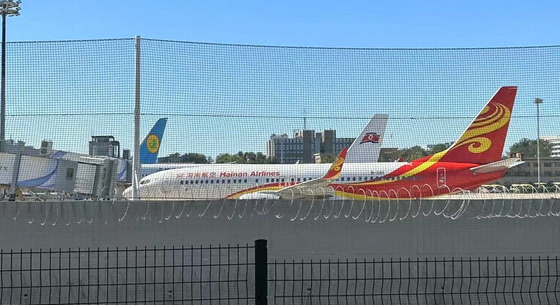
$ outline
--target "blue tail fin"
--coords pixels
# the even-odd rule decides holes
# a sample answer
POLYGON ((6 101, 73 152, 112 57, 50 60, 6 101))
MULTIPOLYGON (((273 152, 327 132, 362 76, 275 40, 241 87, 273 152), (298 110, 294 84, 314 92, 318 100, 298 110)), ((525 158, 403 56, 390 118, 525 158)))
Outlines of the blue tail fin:
POLYGON ((154 125, 150 131, 141 144, 140 149, 140 164, 153 164, 157 163, 157 159, 159 150, 167 121, 167 118, 160 118, 154 125))

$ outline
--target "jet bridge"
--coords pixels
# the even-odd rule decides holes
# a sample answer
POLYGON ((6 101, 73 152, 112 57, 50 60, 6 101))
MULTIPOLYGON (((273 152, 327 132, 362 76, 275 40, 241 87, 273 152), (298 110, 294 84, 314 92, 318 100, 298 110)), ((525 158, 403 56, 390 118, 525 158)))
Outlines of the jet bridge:
POLYGON ((96 198, 114 198, 116 190, 117 175, 119 167, 119 159, 106 157, 102 158, 90 157, 82 157, 78 162, 74 192, 81 195, 90 196, 96 198))
MULTIPOLYGON (((52 150, 52 144, 48 141, 42 141, 40 150, 30 146, 26 146, 24 142, 4 141, 0 143, 0 184, 3 194, 12 198, 18 189, 23 190, 72 194, 78 194, 86 197, 97 198, 111 198, 115 196, 115 189, 117 182, 126 184, 129 179, 129 161, 109 156, 92 156, 76 153, 52 150)), ((108 147, 118 147, 118 141, 112 141, 108 147)), ((110 152, 117 151, 111 149, 110 152)))

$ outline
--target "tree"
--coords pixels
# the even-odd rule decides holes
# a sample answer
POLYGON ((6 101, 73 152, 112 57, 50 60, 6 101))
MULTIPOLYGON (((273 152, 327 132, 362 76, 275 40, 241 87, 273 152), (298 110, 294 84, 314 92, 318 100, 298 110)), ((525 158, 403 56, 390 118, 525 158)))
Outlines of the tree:
POLYGON ((424 157, 429 155, 429 154, 426 150, 419 146, 414 146, 412 147, 398 150, 397 155, 400 159, 401 157, 403 161, 410 161, 424 157))
POLYGON ((216 158, 216 163, 237 163, 239 159, 238 155, 231 155, 227 153, 223 153, 225 154, 219 154, 216 158))
POLYGON ((227 153, 221 154, 216 157, 216 163, 228 163, 249 164, 271 164, 276 163, 276 160, 267 156, 260 152, 255 153, 253 152, 245 152, 239 151, 238 153, 233 155, 227 153))
POLYGON ((190 163, 205 164, 209 163, 209 158, 206 156, 202 154, 196 153, 187 153, 181 156, 182 162, 183 163, 190 163))
POLYGON ((392 149, 386 149, 384 154, 382 149, 382 151, 379 157, 379 162, 392 162, 397 160, 402 159, 402 161, 411 161, 427 156, 436 154, 449 148, 453 144, 448 142, 449 143, 442 143, 431 146, 428 150, 425 149, 420 146, 414 146, 409 148, 399 149, 398 150, 392 149))
MULTIPOLYGON (((525 138, 522 138, 520 141, 514 144, 510 148, 510 154, 521 153, 523 157, 528 157, 530 158, 537 157, 537 141, 525 138)), ((546 157, 550 156, 551 150, 551 144, 547 141, 540 139, 539 142, 540 157, 546 157)))
POLYGON ((449 143, 442 143, 434 145, 427 151, 428 155, 433 155, 440 152, 445 150, 450 147, 453 143, 451 143, 447 142, 449 143))
POLYGON ((166 157, 164 157, 158 158, 158 163, 189 163, 206 164, 211 162, 211 157, 208 157, 202 154, 196 153, 187 153, 182 155, 178 153, 173 153, 166 157))
POLYGON ((338 157, 332 154, 325 153, 321 153, 320 156, 321 163, 333 163, 336 159, 338 157))
POLYGON ((256 156, 255 163, 262 164, 271 164, 276 163, 276 161, 260 152, 257 152, 256 156))
POLYGON ((243 156, 247 164, 248 163, 252 164, 256 163, 256 154, 252 152, 245 152, 243 156))
POLYGON ((174 153, 164 157, 159 157, 158 159, 158 163, 173 163, 177 162, 179 161, 176 161, 181 159, 181 155, 178 153, 174 153))

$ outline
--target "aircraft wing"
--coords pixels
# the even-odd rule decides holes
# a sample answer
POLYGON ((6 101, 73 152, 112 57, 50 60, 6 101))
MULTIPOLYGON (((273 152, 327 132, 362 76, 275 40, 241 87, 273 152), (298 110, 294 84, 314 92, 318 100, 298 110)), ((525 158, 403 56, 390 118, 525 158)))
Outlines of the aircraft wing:
POLYGON ((327 172, 323 177, 288 186, 276 191, 265 191, 247 194, 240 197, 240 199, 289 199, 309 197, 321 197, 326 195, 327 188, 328 184, 339 177, 347 154, 348 149, 344 148, 340 153, 327 172))

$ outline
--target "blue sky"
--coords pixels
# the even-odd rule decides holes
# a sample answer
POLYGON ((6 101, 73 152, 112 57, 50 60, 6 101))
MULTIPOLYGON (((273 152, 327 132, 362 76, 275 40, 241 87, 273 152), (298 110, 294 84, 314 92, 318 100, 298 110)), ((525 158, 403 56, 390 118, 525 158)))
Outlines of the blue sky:
POLYGON ((21 16, 9 19, 8 41, 125 38, 139 35, 147 38, 207 42, 296 46, 406 48, 526 46, 558 44, 558 38, 560 2, 556 1, 460 1, 330 1, 297 1, 293 0, 275 1, 195 1, 173 0, 164 1, 118 0, 77 1, 73 0, 41 1, 23 0, 21 16))
MULTIPOLYGON (((159 72, 154 70, 154 80, 144 85, 146 99, 159 103, 157 107, 144 106, 145 120, 142 126, 143 135, 160 114, 171 115, 161 154, 199 152, 215 156, 219 152, 235 153, 240 150, 264 151, 266 140, 271 133, 289 133, 302 126, 302 120, 293 117, 304 114, 315 118, 308 121, 309 127, 317 129, 337 128, 339 137, 354 137, 372 114, 379 112, 390 113, 387 147, 453 141, 500 85, 521 85, 515 113, 521 116, 509 132, 517 138, 534 135, 534 105, 530 102, 537 95, 545 99, 540 112, 551 117, 542 121, 541 134, 558 134, 558 48, 542 49, 524 54, 525 50, 485 51, 462 51, 423 50, 411 53, 399 49, 395 58, 390 50, 379 50, 371 54, 360 50, 268 49, 246 47, 231 51, 229 46, 217 46, 209 56, 204 52, 206 45, 180 46, 171 45, 151 59, 155 62, 170 58, 159 72), (176 65, 198 77, 195 83, 180 77, 157 83, 162 77, 176 73, 173 60, 184 60, 185 53, 190 56, 187 61, 201 61, 195 65, 176 65), (242 115, 260 113, 291 117, 271 120, 244 118, 207 118, 203 115, 242 115), (353 58, 371 61, 377 72, 363 76, 359 74, 364 65, 353 58), (460 118, 453 125, 421 118, 446 115, 460 118), (267 62, 278 61, 273 67, 286 73, 280 81, 277 74, 269 72, 267 62), (375 78, 373 83, 367 78, 385 69, 393 79, 375 78), (350 120, 329 120, 332 115, 354 117, 350 120), (403 84, 416 91, 412 95, 402 88, 403 84), (352 106, 340 105, 342 100, 351 100, 352 106), (392 62, 393 58, 403 60, 405 64, 392 62), (442 123, 448 127, 434 132, 442 123), (469 102, 457 108, 457 102, 469 102), (347 76, 347 71, 359 73, 347 76), (203 117, 189 117, 194 113, 203 117), (196 87, 203 82, 205 88, 196 87)), ((8 19, 8 42, 131 38, 137 35, 153 39, 234 44, 308 47, 366 48, 473 48, 559 45, 560 1, 461 2, 435 1, 408 1, 380 3, 373 1, 124 1, 86 1, 64 0, 53 2, 23 0, 21 15, 8 19)), ((119 107, 119 112, 130 113, 128 78, 117 73, 108 77, 105 73, 120 65, 131 66, 133 53, 122 52, 104 67, 89 74, 66 74, 65 67, 82 65, 81 53, 71 48, 63 53, 67 60, 61 64, 56 45, 15 45, 21 52, 40 53, 39 59, 52 60, 53 66, 43 73, 44 66, 34 62, 12 74, 27 75, 32 68, 37 72, 32 83, 16 84, 34 93, 12 94, 20 104, 8 107, 8 114, 20 115, 29 109, 28 100, 41 101, 33 106, 35 113, 49 113, 49 109, 73 114, 98 113, 119 107), (56 109, 62 101, 81 101, 81 103, 69 103, 61 110, 56 109), (57 91, 57 82, 64 82, 65 89, 57 91)), ((13 119, 12 126, 27 123, 39 132, 14 132, 7 129, 7 134, 37 146, 40 137, 53 139, 56 148, 83 152, 91 134, 114 134, 124 147, 131 148, 131 123, 91 121, 71 119, 57 121, 64 127, 52 136, 40 134, 49 117, 28 118, 24 116, 13 119)), ((116 49, 129 45, 130 40, 116 43, 116 49)))

